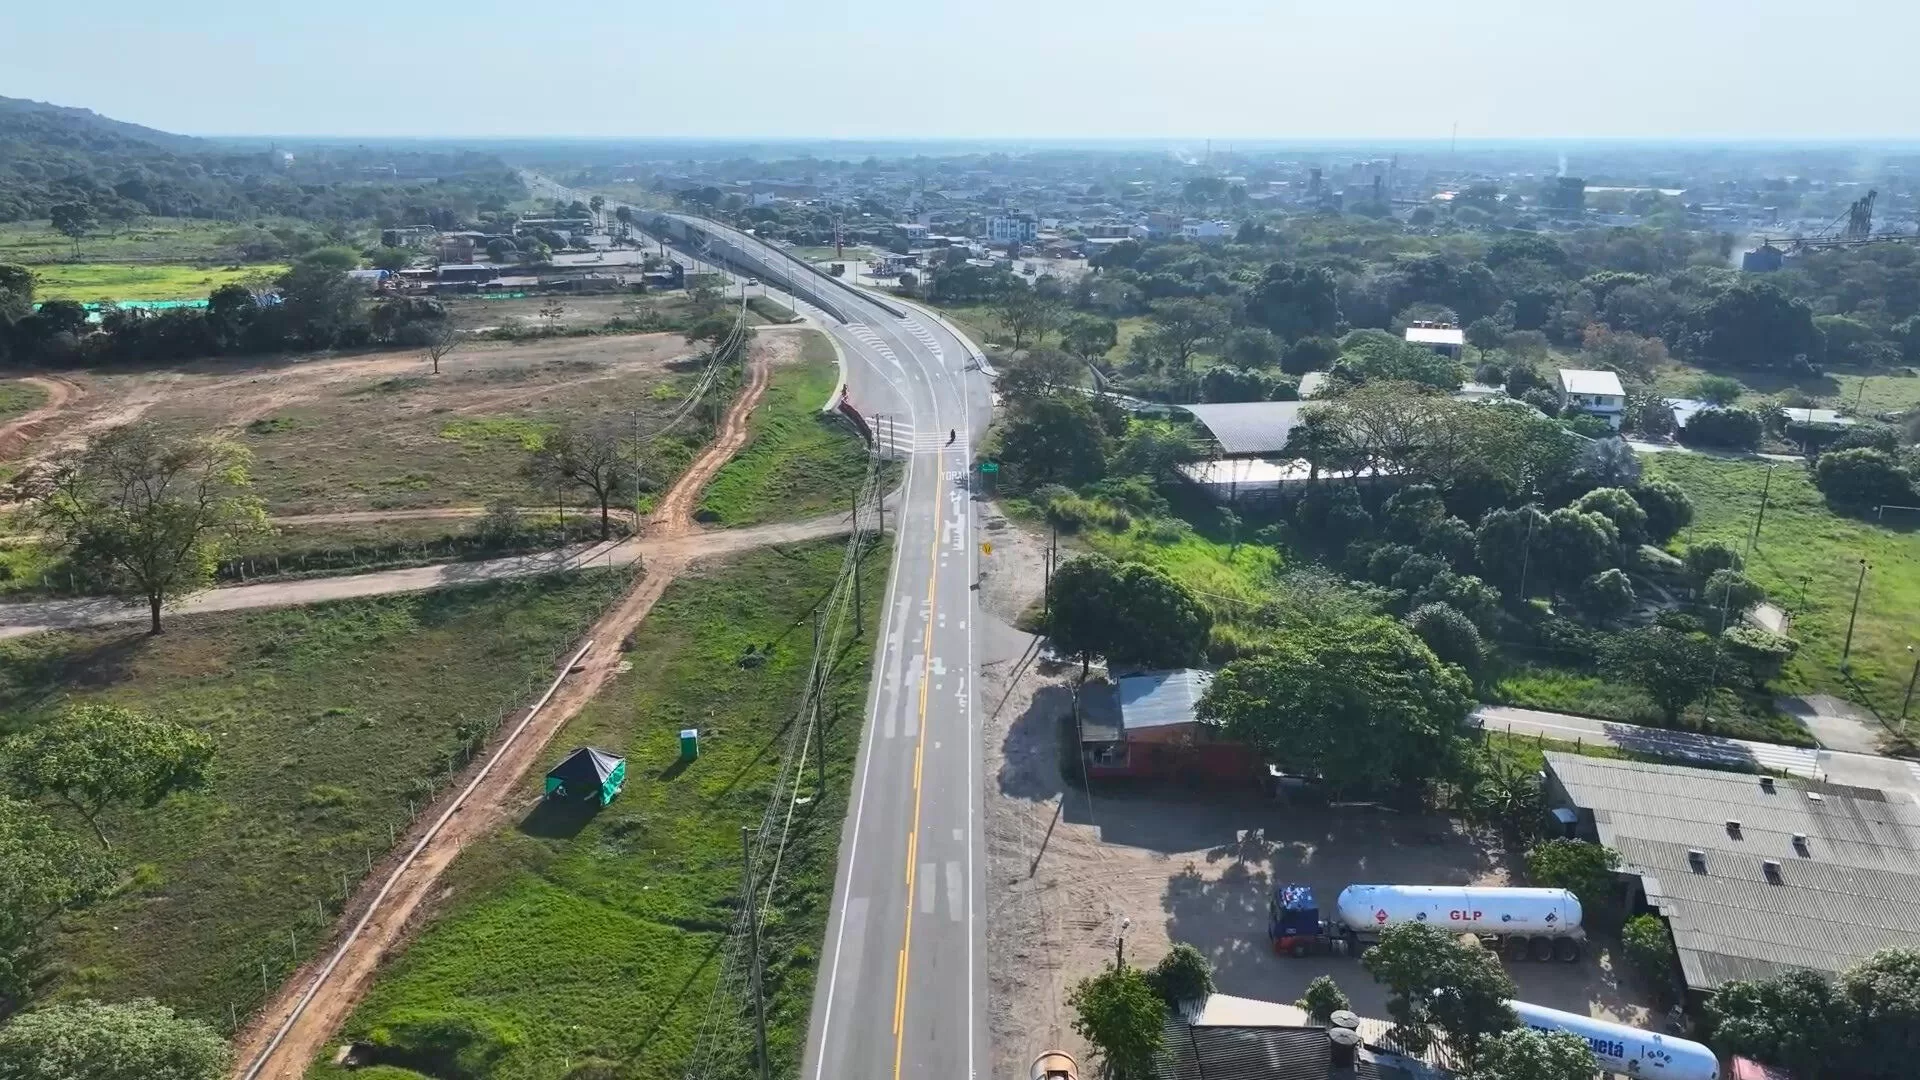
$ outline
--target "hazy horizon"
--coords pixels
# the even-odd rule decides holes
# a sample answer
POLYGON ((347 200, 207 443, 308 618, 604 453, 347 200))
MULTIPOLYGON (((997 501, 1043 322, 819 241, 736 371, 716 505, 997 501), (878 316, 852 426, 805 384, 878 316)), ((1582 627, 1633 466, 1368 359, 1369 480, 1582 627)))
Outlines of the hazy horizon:
POLYGON ((1287 0, 1256 10, 1212 0, 1170 6, 1137 0, 1000 1, 914 8, 857 0, 795 8, 759 0, 643 11, 607 0, 572 0, 539 8, 482 0, 448 10, 424 6, 338 11, 191 0, 162 7, 110 0, 43 9, 0 44, 0 94, 76 106, 162 130, 218 137, 485 140, 559 139, 808 142, 975 142, 1295 145, 1445 143, 1456 128, 1462 145, 1551 141, 1626 143, 1882 144, 1920 140, 1920 119, 1903 84, 1920 7, 1878 0, 1810 6, 1777 0, 1681 5, 1630 0, 1601 9, 1556 11, 1511 0, 1484 0, 1457 8, 1395 0, 1340 12, 1287 0))

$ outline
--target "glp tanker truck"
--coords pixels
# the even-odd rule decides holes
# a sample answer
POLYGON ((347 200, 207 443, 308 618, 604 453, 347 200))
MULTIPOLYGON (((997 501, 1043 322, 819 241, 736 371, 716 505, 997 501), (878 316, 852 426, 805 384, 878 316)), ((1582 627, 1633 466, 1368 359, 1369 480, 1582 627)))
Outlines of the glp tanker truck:
POLYGON ((1300 956, 1334 945, 1352 953, 1375 942, 1383 929, 1407 923, 1427 923, 1455 933, 1472 933, 1510 960, 1525 959, 1575 961, 1580 957, 1584 940, 1581 904, 1569 890, 1544 888, 1349 884, 1338 896, 1332 918, 1323 920, 1311 886, 1285 883, 1275 889, 1270 903, 1268 932, 1276 953, 1300 956))
POLYGON ((1674 1036, 1659 1034, 1607 1021, 1514 1000, 1508 1002, 1524 1025, 1544 1032, 1565 1031, 1586 1040, 1601 1071, 1648 1080, 1719 1080, 1719 1063, 1713 1051, 1702 1044, 1674 1036))

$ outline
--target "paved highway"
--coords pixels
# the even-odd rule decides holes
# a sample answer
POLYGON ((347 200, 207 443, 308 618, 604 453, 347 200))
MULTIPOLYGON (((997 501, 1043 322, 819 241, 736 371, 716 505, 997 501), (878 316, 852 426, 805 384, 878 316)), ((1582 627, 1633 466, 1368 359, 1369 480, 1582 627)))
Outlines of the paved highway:
POLYGON ((990 422, 991 392, 974 347, 925 311, 870 300, 749 237, 700 219, 677 218, 677 227, 699 229, 716 242, 701 259, 722 253, 735 271, 766 281, 775 300, 786 300, 788 281, 800 281, 797 307, 831 335, 842 351, 849 399, 871 422, 884 449, 906 462, 894 528, 894 554, 863 737, 840 850, 840 865, 817 982, 802 1076, 810 1080, 903 1077, 967 1080, 987 1067, 980 731, 974 691, 975 586, 979 553, 970 483, 972 447, 990 422))

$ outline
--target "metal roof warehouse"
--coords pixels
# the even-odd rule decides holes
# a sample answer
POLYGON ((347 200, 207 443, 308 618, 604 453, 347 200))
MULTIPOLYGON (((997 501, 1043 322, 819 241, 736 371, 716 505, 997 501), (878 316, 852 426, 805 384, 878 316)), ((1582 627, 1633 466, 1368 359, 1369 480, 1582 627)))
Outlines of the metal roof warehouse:
POLYGON ((1618 850, 1623 873, 1639 877, 1648 904, 1668 921, 1689 991, 1709 994, 1727 981, 1765 978, 1789 967, 1836 973, 1879 950, 1897 946, 1920 949, 1920 808, 1876 789, 1823 782, 1594 758, 1555 752, 1547 754, 1549 806, 1570 810, 1579 834, 1618 850))

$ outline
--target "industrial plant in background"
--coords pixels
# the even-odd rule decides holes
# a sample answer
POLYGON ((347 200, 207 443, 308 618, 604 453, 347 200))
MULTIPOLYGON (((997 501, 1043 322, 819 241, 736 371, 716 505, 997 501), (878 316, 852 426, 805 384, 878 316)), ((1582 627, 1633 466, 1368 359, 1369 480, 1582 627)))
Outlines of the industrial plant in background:
POLYGON ((1858 246, 1880 243, 1920 240, 1920 234, 1890 233, 1872 235, 1872 216, 1878 190, 1869 190, 1866 195, 1854 201, 1845 212, 1818 232, 1808 237, 1774 238, 1762 237, 1759 246, 1742 254, 1742 270, 1752 272, 1768 272, 1781 269, 1786 260, 1813 250, 1858 246))

